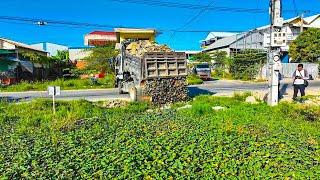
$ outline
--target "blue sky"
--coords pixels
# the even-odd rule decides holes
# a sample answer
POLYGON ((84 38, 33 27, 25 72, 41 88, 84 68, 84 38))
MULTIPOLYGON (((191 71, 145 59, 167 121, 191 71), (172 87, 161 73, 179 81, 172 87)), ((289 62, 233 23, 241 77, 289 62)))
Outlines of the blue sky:
MULTIPOLYGON (((129 27, 154 28, 164 30, 181 28, 192 18, 198 14, 200 10, 159 7, 138 4, 122 3, 106 0, 40 0, 7 0, 0 3, 1 10, 0 16, 12 16, 65 21, 92 23, 129 27)), ((111 30, 111 28, 67 27, 65 26, 37 26, 31 23, 14 22, 10 22, 0 19, 0 36, 27 43, 50 42, 66 45, 72 47, 79 46, 83 46, 83 36, 87 33, 94 30, 111 30)), ((229 12, 205 11, 183 30, 201 30, 224 31, 243 31, 267 24, 269 20, 268 14, 237 13, 233 12, 229 12)), ((177 50, 198 50, 200 46, 199 41, 205 38, 208 33, 200 32, 181 32, 172 34, 172 32, 164 31, 158 36, 157 41, 160 43, 165 43, 177 50)), ((269 0, 187 0, 183 1, 163 0, 159 1, 166 1, 202 5, 207 5, 212 3, 212 6, 217 6, 243 8, 268 8, 269 0)), ((320 0, 283 0, 283 8, 293 10, 295 9, 293 2, 296 1, 296 9, 312 10, 311 16, 320 10, 320 0)), ((285 18, 297 16, 296 12, 284 13, 285 18)))

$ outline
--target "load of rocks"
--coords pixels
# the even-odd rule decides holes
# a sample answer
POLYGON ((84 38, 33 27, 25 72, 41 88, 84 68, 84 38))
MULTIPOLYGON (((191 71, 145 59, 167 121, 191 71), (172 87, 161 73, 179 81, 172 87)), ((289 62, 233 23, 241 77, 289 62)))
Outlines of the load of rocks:
POLYGON ((126 49, 129 54, 139 57, 142 57, 145 53, 150 52, 174 52, 166 45, 161 45, 151 42, 147 40, 141 40, 139 41, 133 42, 128 45, 126 49))
POLYGON ((174 78, 164 79, 148 80, 145 85, 144 92, 144 94, 150 96, 151 98, 151 102, 155 105, 161 105, 184 101, 188 100, 188 91, 186 81, 187 80, 183 77, 176 77, 174 78))

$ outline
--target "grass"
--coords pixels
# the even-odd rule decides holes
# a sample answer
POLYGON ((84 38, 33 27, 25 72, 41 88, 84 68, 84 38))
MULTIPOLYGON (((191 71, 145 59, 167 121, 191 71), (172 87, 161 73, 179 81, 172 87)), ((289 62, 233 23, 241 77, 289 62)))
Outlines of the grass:
POLYGON ((203 84, 203 81, 199 76, 195 75, 188 75, 187 78, 187 83, 188 85, 192 85, 203 84))
POLYGON ((9 92, 30 91, 43 91, 47 90, 48 86, 60 86, 62 90, 86 89, 101 88, 113 88, 114 86, 114 75, 108 75, 103 79, 99 79, 97 83, 93 83, 88 79, 58 79, 53 81, 35 82, 22 82, 18 84, 2 87, 1 86, 0 90, 5 92, 9 92))
MULTIPOLYGON (((151 107, 143 103, 131 103, 126 107, 110 109, 105 109, 85 101, 58 102, 56 115, 51 115, 51 101, 37 100, 30 103, 18 104, 0 103, 0 178, 9 179, 70 179, 74 178, 89 179, 233 179, 317 179, 320 175, 320 110, 319 106, 309 107, 293 104, 283 103, 276 107, 270 107, 263 103, 254 105, 247 104, 243 101, 248 94, 232 98, 205 96, 200 96, 188 103, 193 106, 188 109, 173 109, 162 111, 146 112, 151 107), (221 106, 226 108, 220 111, 211 110, 215 106, 221 106)), ((175 107, 182 107, 184 103, 178 103, 175 107)))

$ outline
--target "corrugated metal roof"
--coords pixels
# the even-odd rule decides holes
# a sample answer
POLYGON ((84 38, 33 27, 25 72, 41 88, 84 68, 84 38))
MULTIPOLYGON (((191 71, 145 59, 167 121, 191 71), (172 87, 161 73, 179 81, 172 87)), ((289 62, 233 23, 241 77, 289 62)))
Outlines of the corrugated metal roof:
POLYGON ((208 51, 221 48, 226 47, 232 44, 245 35, 243 34, 237 34, 239 35, 235 35, 223 38, 210 45, 202 51, 208 51))
POLYGON ((19 42, 11 40, 4 38, 0 38, 0 40, 7 42, 16 46, 24 48, 29 49, 40 52, 46 53, 48 52, 44 51, 38 49, 26 44, 19 42))
POLYGON ((204 41, 205 41, 218 37, 226 37, 235 35, 237 33, 225 32, 210 32, 204 41))
POLYGON ((320 14, 318 14, 308 17, 304 18, 305 21, 309 24, 316 20, 316 19, 320 17, 320 14))

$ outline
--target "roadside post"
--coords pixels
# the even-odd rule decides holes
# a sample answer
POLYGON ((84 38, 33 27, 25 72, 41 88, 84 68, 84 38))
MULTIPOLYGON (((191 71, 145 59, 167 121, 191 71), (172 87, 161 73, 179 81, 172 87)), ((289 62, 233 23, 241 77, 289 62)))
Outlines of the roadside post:
POLYGON ((60 87, 58 86, 49 86, 48 89, 48 94, 52 96, 53 104, 53 113, 54 115, 56 111, 55 104, 55 97, 56 95, 60 95, 61 94, 60 87))
POLYGON ((271 23, 269 37, 269 61, 268 59, 270 73, 269 82, 269 94, 268 103, 270 106, 274 106, 278 105, 279 97, 278 98, 279 72, 279 64, 281 64, 280 55, 280 47, 286 46, 287 44, 287 33, 285 28, 283 28, 284 21, 282 17, 282 6, 281 8, 282 3, 281 0, 270 0, 270 19, 271 23))

